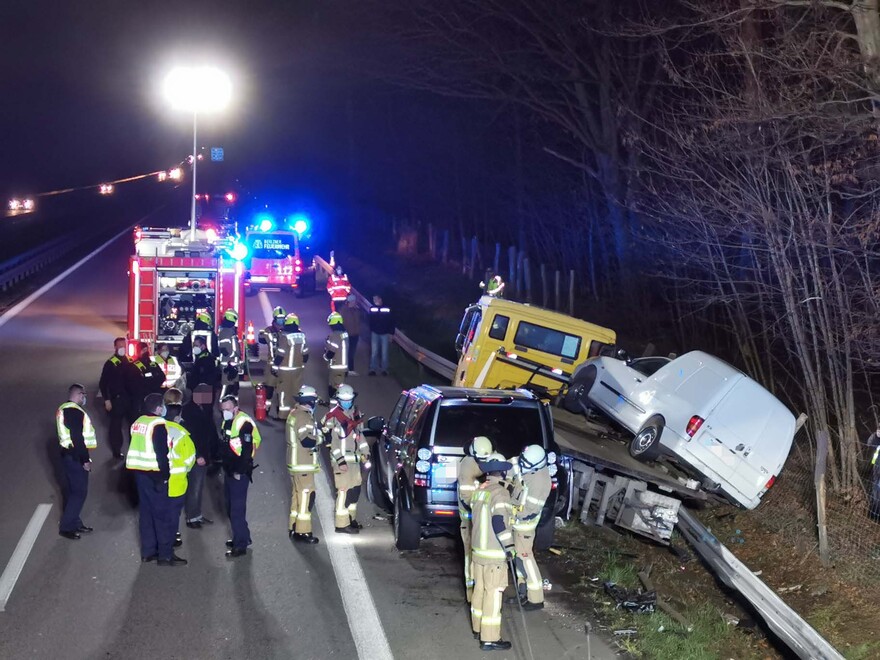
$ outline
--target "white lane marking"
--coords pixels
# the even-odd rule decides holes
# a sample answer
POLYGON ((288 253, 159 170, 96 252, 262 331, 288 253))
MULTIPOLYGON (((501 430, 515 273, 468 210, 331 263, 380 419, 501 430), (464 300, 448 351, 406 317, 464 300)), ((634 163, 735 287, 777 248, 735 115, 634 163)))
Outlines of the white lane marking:
POLYGON ((335 533, 335 521, 332 509, 335 501, 324 475, 319 473, 316 479, 317 501, 315 505, 324 535, 335 576, 341 594, 348 623, 360 660, 393 660, 393 655, 364 574, 356 553, 352 536, 335 533))
POLYGON ((84 257, 72 266, 4 313, 0 318, 0 327, 2 327, 57 284, 69 275, 91 259, 113 242, 126 233, 132 231, 133 224, 115 235, 95 250, 84 257))
POLYGON ((7 565, 0 578, 0 612, 5 611, 6 604, 45 521, 52 507, 52 504, 44 503, 37 506, 7 565))

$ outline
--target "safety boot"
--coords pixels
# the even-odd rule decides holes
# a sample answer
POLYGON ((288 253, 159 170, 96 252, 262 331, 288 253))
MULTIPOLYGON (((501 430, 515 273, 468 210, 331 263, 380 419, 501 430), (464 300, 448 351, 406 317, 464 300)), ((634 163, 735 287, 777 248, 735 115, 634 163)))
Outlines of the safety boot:
POLYGON ((311 544, 316 544, 320 541, 310 533, 301 533, 291 532, 290 537, 293 541, 302 543, 311 544))

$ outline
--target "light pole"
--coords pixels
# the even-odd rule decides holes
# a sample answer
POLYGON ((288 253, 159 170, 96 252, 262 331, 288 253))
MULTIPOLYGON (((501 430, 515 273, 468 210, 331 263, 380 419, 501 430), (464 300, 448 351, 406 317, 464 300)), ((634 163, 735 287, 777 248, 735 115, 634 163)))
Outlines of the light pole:
POLYGON ((197 149, 197 119, 199 113, 214 112, 220 111, 228 105, 231 95, 231 82, 225 73, 213 67, 181 67, 171 71, 165 79, 165 95, 172 107, 193 113, 192 181, 193 185, 191 204, 190 231, 190 240, 194 242, 196 235, 196 181, 198 156, 197 149))

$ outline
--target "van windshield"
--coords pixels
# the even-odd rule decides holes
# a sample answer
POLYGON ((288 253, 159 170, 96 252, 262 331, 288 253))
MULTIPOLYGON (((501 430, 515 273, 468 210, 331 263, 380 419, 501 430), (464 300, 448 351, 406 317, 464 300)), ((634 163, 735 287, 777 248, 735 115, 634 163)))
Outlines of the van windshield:
POLYGON ((482 435, 490 438, 498 451, 508 458, 518 455, 528 444, 538 444, 545 446, 543 426, 539 407, 532 405, 519 407, 515 404, 495 405, 451 402, 441 406, 434 439, 434 445, 450 447, 465 447, 476 436, 482 435))

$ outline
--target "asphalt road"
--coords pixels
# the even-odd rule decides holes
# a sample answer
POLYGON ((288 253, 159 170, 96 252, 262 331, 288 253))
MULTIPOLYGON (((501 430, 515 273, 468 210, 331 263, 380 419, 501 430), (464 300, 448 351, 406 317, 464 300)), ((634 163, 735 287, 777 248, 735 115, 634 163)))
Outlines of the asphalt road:
MULTIPOLYGON (((254 544, 245 559, 226 560, 224 542, 229 536, 220 478, 208 479, 205 514, 217 522, 200 530, 183 529, 184 545, 177 552, 191 562, 186 567, 166 568, 140 562, 137 538, 137 513, 131 502, 125 472, 102 441, 105 418, 95 389, 102 364, 111 352, 113 337, 124 334, 126 307, 126 271, 131 242, 126 233, 0 328, 0 362, 6 382, 1 400, 6 419, 0 478, 0 570, 4 569, 39 503, 53 505, 0 618, 0 658, 361 658, 380 658, 385 644, 395 658, 443 659, 484 657, 471 636, 456 545, 450 538, 427 539, 419 552, 401 553, 394 548, 390 521, 373 519, 377 512, 362 494, 359 517, 366 527, 358 537, 341 536, 315 525, 321 544, 302 549, 287 539, 289 487, 281 422, 261 423, 264 440, 249 497, 249 518, 254 544), (100 432, 83 520, 96 531, 75 542, 57 536, 61 494, 56 476, 54 414, 72 381, 82 381, 89 389, 88 409, 100 432), (344 598, 340 589, 364 588, 366 597, 344 598)), ((587 658, 584 617, 562 610, 550 593, 545 611, 525 614, 535 658, 587 658)), ((299 301, 288 293, 268 292, 250 300, 246 318, 264 325, 266 311, 279 304, 298 313, 313 350, 306 381, 324 391, 327 370, 319 356, 326 332, 327 298, 322 294, 299 301)), ((391 378, 362 376, 349 380, 359 393, 357 404, 366 415, 388 414, 402 387, 391 378)), ((502 635, 515 644, 511 652, 489 654, 498 658, 529 658, 520 612, 506 607, 502 635)), ((318 503, 324 519, 333 514, 329 488, 320 488, 318 503)), ((590 640, 593 658, 611 658, 614 654, 597 638, 590 640)), ((362 339, 357 370, 366 375, 367 347, 362 339)), ((243 401, 252 401, 252 390, 244 390, 243 401)))

